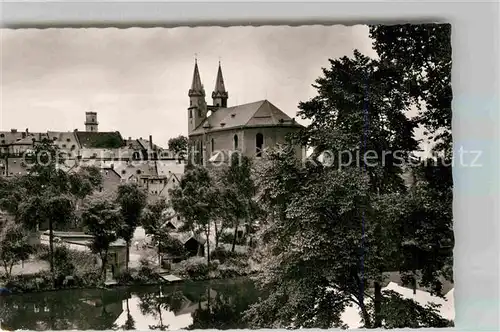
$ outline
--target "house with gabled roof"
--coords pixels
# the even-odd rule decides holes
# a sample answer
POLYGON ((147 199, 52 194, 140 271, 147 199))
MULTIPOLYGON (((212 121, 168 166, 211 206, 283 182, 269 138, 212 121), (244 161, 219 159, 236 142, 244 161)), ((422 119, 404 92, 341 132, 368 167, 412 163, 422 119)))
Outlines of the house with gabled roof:
MULTIPOLYGON (((221 151, 231 151, 240 153, 251 158, 261 158, 265 156, 265 150, 285 143, 288 134, 301 130, 302 126, 273 104, 267 100, 262 100, 241 105, 228 106, 228 93, 225 87, 220 62, 214 90, 212 94, 213 104, 208 106, 205 100, 205 92, 201 80, 198 65, 196 60, 191 88, 188 93, 190 104, 188 108, 188 128, 190 161, 206 165, 213 155, 221 151)), ((305 152, 304 147, 296 146, 296 153, 298 158, 302 158, 305 152)), ((231 155, 227 153, 223 155, 231 155)))

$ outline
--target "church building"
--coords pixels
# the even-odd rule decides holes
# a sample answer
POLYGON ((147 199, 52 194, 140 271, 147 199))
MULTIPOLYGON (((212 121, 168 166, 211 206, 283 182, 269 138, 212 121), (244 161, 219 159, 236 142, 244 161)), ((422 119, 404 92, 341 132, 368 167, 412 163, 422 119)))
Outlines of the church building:
MULTIPOLYGON (((235 151, 251 158, 264 158, 265 148, 271 148, 279 144, 285 144, 287 134, 300 130, 302 126, 266 99, 236 106, 228 106, 229 94, 225 87, 220 61, 214 90, 212 94, 212 105, 207 105, 205 98, 205 91, 202 83, 197 63, 195 59, 194 73, 191 88, 188 94, 190 102, 188 110, 188 129, 189 147, 192 160, 196 163, 201 164, 228 162, 230 154, 235 151)), ((301 147, 296 147, 297 157, 302 158, 305 149, 301 147)))

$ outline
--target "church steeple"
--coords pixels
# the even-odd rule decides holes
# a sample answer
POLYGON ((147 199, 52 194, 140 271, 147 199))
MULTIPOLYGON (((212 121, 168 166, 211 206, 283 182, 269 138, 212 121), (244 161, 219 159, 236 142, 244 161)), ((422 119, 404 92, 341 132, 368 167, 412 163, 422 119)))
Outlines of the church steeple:
POLYGON ((207 107, 205 99, 205 93, 204 88, 201 82, 201 80, 196 57, 192 83, 188 93, 190 104, 188 110, 188 131, 190 132, 196 128, 206 119, 207 111, 207 107))
POLYGON ((197 59, 195 57, 195 64, 192 83, 191 88, 189 91, 188 96, 191 97, 203 97, 205 96, 205 92, 202 84, 197 63, 197 59))
POLYGON ((219 64, 218 71, 216 81, 215 88, 212 94, 213 104, 214 106, 219 107, 227 107, 228 92, 225 89, 224 81, 222 73, 221 64, 219 60, 219 64))

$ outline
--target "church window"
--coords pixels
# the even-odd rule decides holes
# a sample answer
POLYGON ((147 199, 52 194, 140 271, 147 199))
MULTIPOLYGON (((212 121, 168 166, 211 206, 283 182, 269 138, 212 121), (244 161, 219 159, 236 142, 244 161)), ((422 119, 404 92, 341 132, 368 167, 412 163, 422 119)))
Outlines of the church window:
POLYGON ((1 135, 0 133, 0 137, 2 137, 2 138, 6 136, 2 133, 1 135))
POLYGON ((198 109, 198 117, 201 117, 201 111, 202 110, 198 109))
POLYGON ((215 149, 215 143, 213 137, 211 140, 211 152, 213 153, 215 149))
POLYGON ((236 151, 238 148, 238 136, 235 134, 233 138, 233 142, 234 148, 236 151))
MULTIPOLYGON (((193 117, 192 114, 192 110, 189 110, 189 118, 191 119, 193 117)), ((191 103, 192 105, 192 102, 191 103)))
POLYGON ((264 141, 263 135, 260 133, 259 132, 256 136, 256 155, 257 157, 261 157, 262 155, 262 149, 264 141))

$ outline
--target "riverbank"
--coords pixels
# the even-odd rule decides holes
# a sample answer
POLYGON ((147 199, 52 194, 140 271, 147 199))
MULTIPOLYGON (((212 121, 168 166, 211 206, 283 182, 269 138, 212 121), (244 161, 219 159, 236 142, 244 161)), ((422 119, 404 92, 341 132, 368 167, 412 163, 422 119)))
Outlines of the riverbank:
POLYGON ((129 287, 152 286, 176 284, 181 284, 187 282, 199 281, 226 280, 242 277, 250 277, 259 273, 256 271, 242 274, 234 275, 230 277, 223 276, 222 274, 208 275, 204 278, 200 277, 192 279, 185 279, 181 278, 175 281, 170 281, 166 280, 159 274, 152 275, 148 277, 138 276, 134 270, 127 274, 125 273, 112 284, 107 286, 105 281, 96 282, 98 276, 89 277, 75 277, 71 278, 72 282, 65 285, 55 286, 50 276, 46 274, 37 274, 17 276, 6 282, 4 281, 0 283, 1 287, 7 289, 9 295, 26 294, 33 293, 46 292, 76 289, 80 290, 87 289, 111 288, 120 287, 129 287))
POLYGON ((220 251, 215 253, 214 258, 208 265, 205 257, 192 257, 179 263, 173 264, 169 270, 163 270, 143 260, 138 268, 132 268, 119 274, 112 281, 103 279, 98 269, 76 269, 71 275, 59 274, 53 277, 48 271, 42 271, 35 273, 10 276, 9 280, 0 277, 0 285, 8 290, 10 294, 17 294, 74 289, 83 289, 140 286, 151 286, 192 281, 205 281, 230 279, 254 275, 259 272, 251 262, 246 255, 220 251), (164 277, 166 273, 179 280, 171 281, 164 277))

